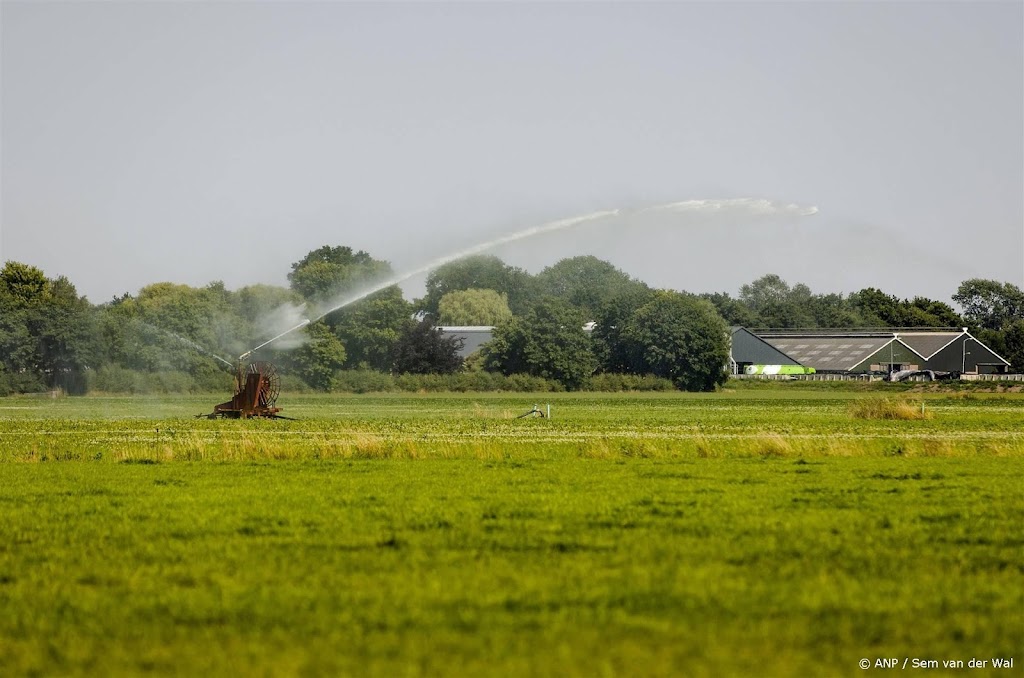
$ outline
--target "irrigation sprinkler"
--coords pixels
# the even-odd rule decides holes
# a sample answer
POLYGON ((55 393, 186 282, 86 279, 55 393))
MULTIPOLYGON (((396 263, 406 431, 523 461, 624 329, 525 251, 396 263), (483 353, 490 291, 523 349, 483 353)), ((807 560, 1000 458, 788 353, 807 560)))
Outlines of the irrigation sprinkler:
POLYGON ((547 404, 546 409, 546 415, 544 410, 540 409, 539 405, 535 404, 531 410, 515 418, 520 419, 530 417, 550 418, 550 404, 547 404))
POLYGON ((241 358, 236 367, 236 383, 235 392, 231 400, 215 406, 213 413, 197 417, 246 419, 255 417, 288 419, 280 414, 280 408, 276 407, 276 402, 280 389, 280 378, 274 365, 270 362, 260 361, 250 363, 244 370, 241 358))

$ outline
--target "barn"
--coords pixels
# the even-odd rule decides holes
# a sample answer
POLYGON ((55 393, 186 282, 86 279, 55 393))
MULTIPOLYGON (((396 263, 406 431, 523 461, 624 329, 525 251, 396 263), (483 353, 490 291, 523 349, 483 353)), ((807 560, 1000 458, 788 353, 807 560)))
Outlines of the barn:
POLYGON ((966 327, 958 331, 938 331, 934 332, 904 331, 899 333, 900 339, 918 353, 925 356, 927 369, 974 374, 997 374, 1009 372, 1010 363, 1000 356, 969 332, 966 327))
POLYGON ((739 326, 732 326, 731 331, 729 369, 732 374, 743 374, 746 367, 753 365, 779 365, 802 366, 799 362, 746 328, 739 326))
POLYGON ((459 352, 460 357, 465 358, 480 349, 481 346, 492 339, 494 327, 490 326, 437 326, 443 337, 457 337, 463 340, 463 347, 459 352))
POLYGON ((1009 363, 964 329, 960 330, 928 330, 921 328, 902 330, 898 329, 838 331, 834 330, 808 331, 768 330, 757 332, 759 336, 774 347, 806 366, 814 368, 818 372, 855 373, 887 372, 901 370, 928 370, 965 373, 1006 373, 1009 363))

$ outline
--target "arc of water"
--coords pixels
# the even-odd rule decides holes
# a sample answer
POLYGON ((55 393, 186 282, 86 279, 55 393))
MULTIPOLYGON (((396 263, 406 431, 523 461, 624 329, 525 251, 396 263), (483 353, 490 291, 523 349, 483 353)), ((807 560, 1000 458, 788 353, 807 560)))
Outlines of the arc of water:
POLYGON ((319 320, 328 314, 374 293, 396 284, 403 282, 417 275, 428 272, 445 264, 509 243, 544 233, 565 229, 583 223, 620 214, 620 209, 599 211, 566 219, 562 219, 526 229, 440 257, 414 269, 402 273, 388 279, 335 300, 327 309, 322 311, 313 321, 319 320))
MULTIPOLYGON (((589 222, 621 215, 625 211, 618 209, 594 212, 574 217, 552 221, 541 225, 525 229, 478 244, 435 259, 423 265, 343 296, 326 305, 314 318, 305 320, 244 354, 242 358, 263 347, 333 312, 393 285, 401 283, 417 275, 428 272, 442 265, 506 244, 545 233, 561 230, 589 222)), ((752 198, 737 198, 714 200, 690 200, 663 204, 635 210, 636 214, 655 211, 698 212, 716 213, 729 209, 738 208, 756 215, 777 215, 808 216, 818 213, 818 208, 752 198)))
POLYGON ((194 349, 203 354, 213 358, 221 362, 230 367, 234 367, 233 363, 223 358, 195 342, 189 339, 170 331, 147 322, 139 320, 138 322, 144 327, 151 329, 166 335, 194 349))
POLYGON ((310 319, 305 319, 295 326, 285 331, 240 355, 238 360, 243 360, 256 351, 281 338, 282 337, 311 323, 310 319))
POLYGON ((173 337, 183 343, 190 346, 198 351, 223 363, 229 367, 234 367, 234 365, 229 361, 206 349, 200 345, 188 339, 173 333, 167 332, 173 337))
POLYGON ((620 209, 599 211, 580 216, 557 220, 526 229, 437 258, 425 264, 349 294, 333 301, 312 318, 303 321, 273 338, 239 356, 241 360, 261 348, 331 313, 377 292, 448 263, 512 242, 544 233, 563 229, 583 223, 620 214, 620 209))

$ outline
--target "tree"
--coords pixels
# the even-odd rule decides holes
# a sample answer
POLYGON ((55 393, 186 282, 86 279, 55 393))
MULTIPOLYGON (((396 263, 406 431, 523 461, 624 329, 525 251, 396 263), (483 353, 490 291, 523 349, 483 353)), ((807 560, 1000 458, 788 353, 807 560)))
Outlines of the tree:
POLYGON ((0 347, 3 351, 7 386, 17 390, 31 389, 43 384, 52 388, 61 388, 70 393, 82 393, 86 390, 85 371, 96 361, 97 349, 92 308, 85 298, 80 296, 67 278, 48 279, 41 269, 9 260, 0 272, 0 347))
POLYGON ((964 281, 953 296, 953 300, 963 308, 963 316, 974 327, 993 330, 1000 330, 1024 317, 1024 291, 1010 283, 1000 283, 996 281, 976 278, 964 281))
POLYGON ((810 327, 814 321, 809 311, 809 302, 812 295, 810 289, 801 283, 791 287, 776 274, 769 274, 741 287, 739 300, 757 316, 758 325, 779 328, 810 327))
POLYGON ((0 273, 0 288, 17 308, 26 308, 38 305, 42 300, 49 283, 43 271, 39 268, 18 262, 7 261, 0 273))
POLYGON ((530 305, 532 279, 526 271, 506 265, 497 257, 490 255, 476 255, 457 260, 439 267, 429 274, 426 282, 427 294, 420 302, 422 310, 437 317, 441 298, 451 292, 470 289, 489 289, 504 294, 513 313, 523 313, 530 305))
POLYGON ((309 334, 294 329, 311 315, 299 294, 287 288, 258 284, 241 288, 228 296, 231 312, 238 317, 241 328, 240 343, 249 349, 276 337, 280 337, 261 351, 271 360, 282 360, 281 354, 302 344, 309 339, 309 334), (283 337, 279 335, 293 329, 283 337))
MULTIPOLYGON (((36 344, 29 330, 28 313, 21 300, 13 294, 7 284, 0 284, 0 395, 5 395, 10 392, 22 392, 42 389, 41 375, 36 373, 36 344)), ((0 282, 5 277, 0 272, 0 282)))
POLYGON ((921 296, 917 296, 908 304, 922 314, 921 318, 927 322, 929 326, 938 327, 961 327, 965 325, 964 319, 949 305, 943 302, 929 299, 921 296))
POLYGON ((725 368, 729 355, 728 327, 709 302, 687 294, 670 291, 658 291, 650 302, 637 309, 621 331, 620 340, 623 344, 623 353, 628 357, 631 371, 638 374, 651 374, 669 379, 681 390, 694 391, 711 391, 727 379, 725 368))
POLYGON ((443 325, 468 326, 496 326, 512 318, 506 295, 490 289, 467 289, 450 292, 441 297, 438 307, 438 324, 443 325))
POLYGON ((626 293, 606 301, 597 312, 595 324, 592 334, 595 354, 601 371, 613 373, 628 373, 631 369, 631 358, 626 352, 626 348, 622 341, 622 332, 635 312, 654 298, 656 292, 645 286, 630 288, 626 293))
POLYGON ((523 373, 559 381, 568 389, 578 388, 586 378, 592 375, 597 366, 597 360, 592 350, 592 343, 583 328, 584 318, 583 313, 563 301, 547 297, 539 301, 522 316, 516 317, 496 328, 493 339, 482 347, 485 369, 509 375, 523 373))
POLYGON ((417 322, 410 320, 402 332, 392 351, 393 369, 395 373, 427 374, 434 373, 450 374, 462 368, 463 360, 459 353, 463 346, 465 340, 452 336, 446 337, 427 320, 417 322))
POLYGON ((849 296, 849 304, 865 321, 868 326, 905 327, 959 327, 963 325, 963 321, 949 305, 923 297, 915 297, 913 301, 901 300, 896 296, 887 294, 875 288, 865 288, 849 296))
POLYGON ((759 324, 756 313, 739 300, 733 298, 727 293, 704 293, 699 296, 713 304, 721 317, 730 325, 734 326, 753 327, 759 324))
POLYGON ((867 325, 877 327, 890 326, 901 327, 903 318, 900 312, 900 302, 897 297, 887 294, 876 288, 865 288, 850 295, 849 302, 865 320, 867 325))
POLYGON ((307 333, 310 340, 289 353, 285 359, 307 384, 317 389, 328 391, 333 387, 335 372, 343 367, 346 360, 345 347, 326 323, 319 321, 311 324, 302 330, 307 333))
POLYGON ((1003 332, 1005 351, 1004 357, 1011 363, 1011 371, 1017 373, 1024 373, 1024 319, 1018 319, 1005 327, 1003 332))
POLYGON ((207 386, 220 383, 226 366, 220 362, 238 354, 253 346, 246 343, 246 326, 233 310, 221 283, 213 283, 203 288, 166 282, 148 285, 140 290, 137 296, 116 300, 99 309, 100 332, 108 361, 132 369, 143 371, 184 371, 207 386))
POLYGON ((346 307, 329 314, 325 319, 344 345, 348 356, 346 367, 369 368, 385 371, 390 370, 392 350, 411 315, 411 305, 403 298, 401 289, 396 285, 384 289, 346 307))
POLYGON ((96 360, 98 353, 92 308, 84 297, 79 297, 75 288, 66 277, 62 276, 51 281, 41 303, 29 312, 29 332, 35 336, 38 343, 39 368, 48 386, 62 389, 70 394, 85 394, 87 387, 85 372, 96 360))
POLYGON ((230 297, 230 302, 234 313, 248 323, 257 323, 283 306, 291 305, 296 307, 302 304, 302 297, 295 291, 287 288, 262 284, 256 284, 243 287, 235 291, 230 297))
POLYGON ((808 309, 813 318, 813 326, 821 328, 851 328, 865 326, 865 320, 855 307, 841 294, 814 294, 808 301, 808 309))
POLYGON ((557 297, 580 309, 589 320, 594 320, 601 307, 610 300, 623 295, 637 286, 646 287, 645 284, 634 279, 608 262, 592 256, 579 256, 562 260, 540 272, 534 279, 535 294, 557 297))
POLYGON ((301 260, 292 264, 292 271, 287 275, 292 288, 309 301, 325 302, 338 295, 354 291, 360 286, 375 280, 380 280, 391 274, 391 268, 388 262, 376 260, 364 251, 353 252, 350 247, 342 246, 335 247, 325 246, 310 252, 301 260))

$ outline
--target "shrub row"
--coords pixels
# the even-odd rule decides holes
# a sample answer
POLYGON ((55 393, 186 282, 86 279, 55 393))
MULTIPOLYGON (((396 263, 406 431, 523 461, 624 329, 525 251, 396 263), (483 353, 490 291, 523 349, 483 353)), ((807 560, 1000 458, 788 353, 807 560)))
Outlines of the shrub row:
POLYGON ((463 372, 452 374, 433 374, 419 375, 409 374, 395 375, 369 370, 343 370, 336 372, 331 391, 338 392, 367 393, 372 392, 471 392, 494 391, 521 392, 550 392, 565 391, 564 387, 557 381, 519 374, 508 376, 483 371, 463 372))
POLYGON ((179 371, 144 372, 113 365, 109 365, 87 373, 88 390, 110 393, 149 394, 170 394, 232 391, 232 377, 225 372, 198 377, 179 371))
MULTIPOLYGON (((483 371, 469 371, 452 374, 409 374, 393 375, 372 370, 340 370, 335 373, 330 391, 355 393, 396 392, 559 392, 567 390, 559 381, 523 374, 506 375, 483 371)), ((112 365, 85 372, 82 392, 88 391, 141 395, 213 393, 230 393, 233 389, 232 377, 228 372, 198 376, 179 371, 145 372, 112 365)), ((580 390, 607 392, 668 391, 675 389, 671 381, 648 375, 602 374, 592 376, 582 384, 580 390)), ((0 372, 0 396, 15 392, 42 391, 42 385, 16 383, 18 375, 0 372)), ((303 393, 314 390, 295 374, 283 373, 281 377, 281 390, 292 393, 303 393)))

